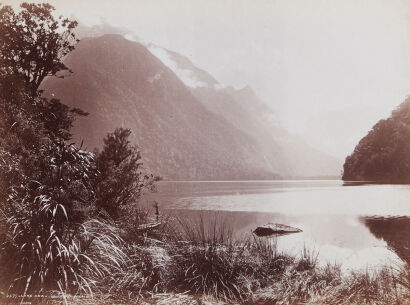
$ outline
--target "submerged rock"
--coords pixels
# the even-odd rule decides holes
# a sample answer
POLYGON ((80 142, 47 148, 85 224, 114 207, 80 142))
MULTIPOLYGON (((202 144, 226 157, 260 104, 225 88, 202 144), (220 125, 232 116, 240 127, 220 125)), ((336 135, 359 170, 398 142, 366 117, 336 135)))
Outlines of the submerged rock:
POLYGON ((285 225, 281 224, 272 223, 268 223, 268 224, 256 228, 253 233, 260 237, 260 236, 281 235, 293 233, 298 233, 303 231, 300 229, 285 225))

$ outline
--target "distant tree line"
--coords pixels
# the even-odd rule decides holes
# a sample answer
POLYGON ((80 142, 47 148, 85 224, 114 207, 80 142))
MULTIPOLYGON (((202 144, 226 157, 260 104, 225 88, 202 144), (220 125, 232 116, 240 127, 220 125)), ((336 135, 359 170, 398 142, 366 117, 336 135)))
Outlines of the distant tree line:
POLYGON ((343 180, 372 181, 386 183, 410 183, 410 98, 407 98, 392 114, 388 119, 380 120, 364 138, 362 138, 351 155, 347 157, 344 165, 343 180))
POLYGON ((130 130, 120 128, 107 135, 101 151, 89 152, 71 142, 72 137, 71 128, 76 117, 88 115, 81 110, 69 107, 57 99, 46 99, 38 88, 45 77, 68 77, 72 72, 63 62, 64 57, 73 50, 77 41, 74 32, 77 22, 61 17, 53 17, 53 7, 48 4, 33 4, 23 3, 17 12, 11 6, 0 5, 0 283, 2 291, 21 293, 52 291, 68 292, 89 289, 90 276, 103 276, 116 263, 109 260, 116 256, 104 255, 105 251, 120 252, 115 247, 116 236, 109 225, 119 223, 123 218, 133 213, 133 204, 138 201, 144 189, 152 189, 155 178, 143 171, 139 149, 128 141, 130 130))

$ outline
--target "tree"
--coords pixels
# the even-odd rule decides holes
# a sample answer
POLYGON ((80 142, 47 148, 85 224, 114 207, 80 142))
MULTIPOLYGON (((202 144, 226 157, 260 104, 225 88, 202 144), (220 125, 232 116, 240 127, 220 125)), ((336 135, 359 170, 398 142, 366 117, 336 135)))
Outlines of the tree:
MULTIPOLYGON (((22 87, 21 78, 24 82, 24 85, 28 87, 32 94, 36 93, 43 79, 48 76, 57 76, 61 71, 72 72, 64 64, 62 60, 64 56, 73 50, 74 46, 77 41, 73 32, 78 23, 61 16, 55 19, 52 14, 54 7, 48 4, 36 4, 22 3, 20 12, 16 13, 10 6, 0 6, 0 74, 1 78, 11 77, 11 82, 19 87, 22 87)), ((63 77, 60 73, 59 77, 63 77)))
POLYGON ((60 73, 67 72, 72 72, 63 62, 63 57, 73 50, 77 40, 73 32, 78 23, 61 16, 54 18, 53 13, 54 7, 48 4, 35 4, 23 3, 18 14, 9 6, 0 5, 0 98, 3 109, 2 116, 9 116, 12 124, 16 124, 16 118, 21 114, 33 120, 42 122, 51 135, 62 136, 66 141, 72 137, 69 131, 76 115, 87 115, 79 109, 68 107, 56 99, 39 98, 41 91, 37 91, 44 78, 48 76, 65 77, 60 73))
POLYGON ((137 146, 131 145, 129 138, 132 132, 128 129, 118 128, 113 133, 109 133, 104 140, 104 146, 101 152, 96 151, 96 163, 99 174, 95 185, 96 200, 96 205, 99 210, 109 215, 112 219, 117 220, 122 216, 122 212, 131 204, 140 198, 144 190, 149 189, 153 189, 156 178, 150 174, 144 173, 141 160, 141 154, 137 146))
POLYGON ((124 208, 139 198, 144 188, 152 186, 153 176, 143 173, 140 152, 128 140, 130 130, 119 129, 106 137, 103 151, 95 158, 93 154, 67 142, 71 137, 71 128, 76 115, 85 115, 81 110, 69 107, 56 99, 49 100, 41 96, 40 83, 47 76, 61 76, 61 72, 70 71, 63 63, 63 57, 74 48, 75 37, 72 31, 77 23, 60 17, 56 21, 52 14, 53 7, 47 4, 31 4, 23 3, 19 13, 15 13, 10 6, 0 6, 0 289, 19 294, 56 291, 75 293, 77 289, 89 290, 96 277, 102 277, 114 266, 119 267, 123 251, 116 246, 121 244, 117 229, 97 219, 91 220, 90 215, 96 215, 95 211, 106 211, 111 218, 118 219, 124 208))
POLYGON ((71 32, 77 23, 61 18, 55 20, 51 13, 53 9, 49 4, 29 4, 23 3, 21 12, 15 13, 10 6, 2 6, 0 10, 0 199, 0 284, 8 283, 8 287, 18 293, 38 291, 42 289, 56 289, 65 290, 73 284, 79 288, 82 278, 77 276, 87 258, 84 252, 90 243, 83 246, 81 240, 82 224, 87 216, 87 211, 93 207, 95 197, 92 191, 92 184, 95 168, 92 154, 65 142, 71 137, 70 131, 75 115, 84 113, 77 109, 72 109, 55 99, 49 100, 41 97, 38 88, 44 77, 51 76, 68 69, 62 62, 62 57, 75 47, 72 43, 75 39, 71 32))
POLYGON ((407 98, 392 114, 389 118, 381 120, 373 126, 372 130, 364 137, 360 141, 351 155, 346 158, 344 166, 343 180, 352 181, 370 181, 388 183, 410 183, 410 98, 407 98))

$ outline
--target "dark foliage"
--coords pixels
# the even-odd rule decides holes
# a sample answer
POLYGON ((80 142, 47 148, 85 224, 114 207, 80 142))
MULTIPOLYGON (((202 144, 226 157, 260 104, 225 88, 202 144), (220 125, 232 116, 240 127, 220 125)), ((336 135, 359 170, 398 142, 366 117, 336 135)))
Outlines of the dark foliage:
POLYGON ((88 211, 93 210, 95 199, 92 184, 97 174, 92 154, 65 142, 71 138, 70 130, 76 115, 85 115, 81 110, 71 108, 54 99, 45 99, 37 89, 43 78, 68 69, 62 62, 62 57, 74 48, 75 37, 71 32, 77 23, 60 18, 56 21, 52 15, 53 8, 47 4, 29 4, 23 3, 20 12, 16 13, 9 6, 2 6, 0 10, 0 128, 0 221, 1 225, 0 246, 0 279, 2 288, 19 293, 53 290, 68 291, 75 289, 85 289, 89 284, 85 277, 96 273, 96 267, 99 263, 87 264, 93 248, 98 248, 98 243, 94 242, 86 222, 88 211))
MULTIPOLYGON (((144 190, 153 189, 155 179, 153 175, 144 173, 141 160, 141 154, 137 146, 132 145, 129 140, 131 132, 129 129, 118 128, 113 133, 109 133, 104 140, 104 146, 101 152, 96 151, 96 163, 98 174, 95 184, 96 202, 96 206, 101 216, 106 215, 112 219, 117 220, 122 216, 124 211, 140 198, 144 190)), ((130 218, 129 209, 126 214, 127 218, 130 218)))
POLYGON ((410 183, 410 98, 407 98, 392 114, 390 118, 379 121, 367 135, 359 143, 352 154, 346 158, 344 166, 343 180, 354 181, 368 181, 398 183, 410 183))
POLYGON ((98 218, 103 210, 113 219, 117 220, 123 210, 132 211, 132 204, 138 200, 144 188, 153 187, 154 177, 141 172, 140 152, 128 140, 130 130, 120 129, 107 136, 103 150, 94 158, 93 154, 67 142, 72 138, 71 128, 77 115, 87 115, 79 109, 69 107, 56 99, 43 98, 38 88, 43 79, 48 76, 61 76, 61 72, 70 71, 62 61, 63 57, 74 49, 75 37, 72 32, 77 23, 61 17, 55 19, 52 14, 53 7, 47 4, 31 4, 23 3, 18 14, 10 6, 0 6, 0 212, 0 289, 19 294, 58 291, 64 293, 91 292, 91 285, 110 272, 120 272, 126 256, 122 251, 123 245, 119 228, 98 218))
POLYGON ((76 41, 73 31, 78 22, 65 19, 61 16, 56 19, 52 16, 53 7, 48 4, 36 4, 22 3, 21 10, 17 13, 9 6, 0 6, 0 53, 1 63, 0 74, 13 76, 15 82, 19 78, 24 80, 25 85, 32 93, 36 92, 43 79, 48 76, 53 76, 64 71, 71 71, 62 63, 62 58, 74 49, 74 45, 76 41))
POLYGON ((51 13, 53 9, 50 5, 44 4, 37 5, 23 3, 20 11, 17 15, 9 6, 2 6, 0 12, 0 105, 0 154, 1 172, 0 179, 1 191, 0 204, 1 220, 0 253, 1 281, 4 286, 18 293, 55 289, 66 291, 72 283, 78 288, 81 282, 77 274, 86 258, 83 254, 86 247, 81 244, 82 224, 86 218, 86 211, 91 208, 95 197, 91 190, 91 179, 95 174, 92 154, 81 150, 65 141, 71 138, 70 130, 75 114, 85 114, 77 109, 72 109, 55 99, 49 100, 41 97, 37 89, 44 77, 54 75, 58 72, 67 69, 61 61, 62 57, 73 48, 71 31, 77 23, 66 20, 55 20, 51 13))

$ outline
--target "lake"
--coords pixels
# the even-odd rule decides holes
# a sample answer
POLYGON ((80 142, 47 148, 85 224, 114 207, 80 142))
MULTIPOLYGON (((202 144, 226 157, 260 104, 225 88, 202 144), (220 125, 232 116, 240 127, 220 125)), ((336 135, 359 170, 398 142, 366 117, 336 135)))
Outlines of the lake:
POLYGON ((405 261, 410 262, 410 185, 357 185, 353 183, 346 185, 340 180, 280 180, 280 181, 185 181, 172 182, 163 181, 158 184, 158 192, 149 198, 158 202, 161 210, 165 210, 176 216, 183 216, 195 221, 201 216, 209 222, 215 219, 231 227, 237 237, 249 236, 256 227, 271 222, 285 224, 302 229, 304 232, 271 238, 278 250, 299 256, 305 248, 317 254, 320 264, 337 263, 341 265, 343 271, 354 269, 374 269, 386 264, 396 266, 405 261))

